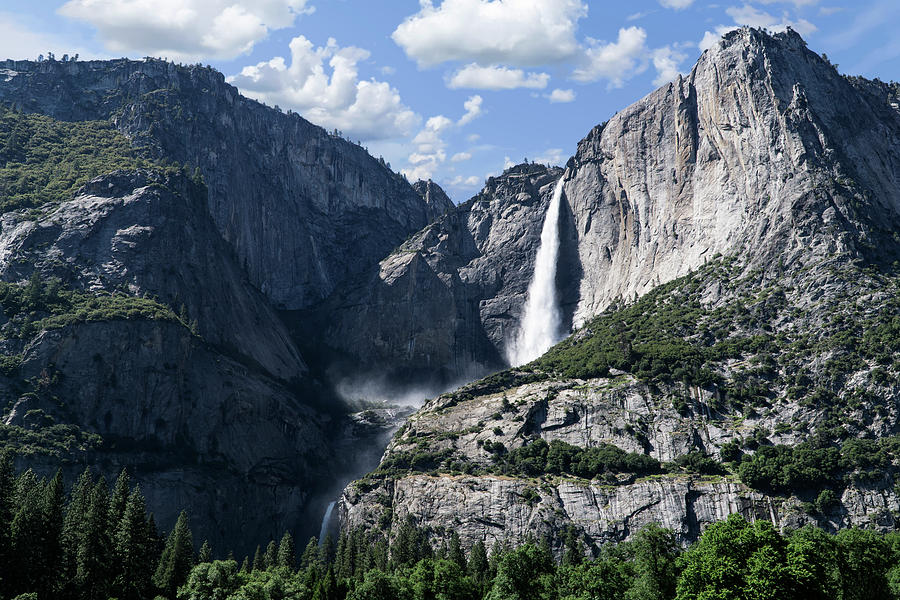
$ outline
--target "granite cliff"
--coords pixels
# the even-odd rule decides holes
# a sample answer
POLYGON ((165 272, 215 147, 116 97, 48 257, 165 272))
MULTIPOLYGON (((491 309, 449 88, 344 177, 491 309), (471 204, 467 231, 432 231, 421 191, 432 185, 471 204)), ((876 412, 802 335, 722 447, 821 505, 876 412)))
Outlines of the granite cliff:
MULTIPOLYGON (((701 56, 693 70, 614 116, 580 142, 563 175, 570 222, 559 224, 574 259, 560 262, 557 287, 577 332, 532 364, 496 375, 428 402, 393 439, 377 471, 345 489, 340 512, 345 527, 381 528, 392 534, 410 517, 441 541, 457 530, 467 546, 548 534, 560 552, 563 534, 571 525, 590 546, 627 538, 646 522, 661 522, 685 542, 695 540, 703 526, 735 511, 782 527, 814 522, 831 529, 852 525, 895 526, 900 504, 895 486, 899 456, 889 450, 899 432, 896 300, 900 207, 900 117, 887 86, 842 77, 793 31, 773 35, 747 28, 732 32, 701 56)), ((379 287, 415 271, 390 258, 383 262, 379 287)), ((546 186, 541 207, 528 222, 539 223, 546 204, 546 186)), ((488 306, 497 290, 488 290, 477 301, 488 306)), ((436 240, 412 249, 441 248, 436 240)))
POLYGON ((560 233, 562 244, 557 283, 567 326, 579 326, 618 299, 632 298, 699 267, 716 254, 742 254, 753 266, 778 261, 794 265, 852 248, 876 262, 894 258, 878 255, 897 230, 900 200, 897 184, 898 144, 896 89, 886 84, 841 76, 793 31, 773 37, 756 29, 737 30, 701 56, 694 68, 596 127, 580 142, 564 173, 526 164, 495 178, 474 198, 412 238, 364 278, 337 292, 325 306, 333 324, 321 342, 352 354, 353 360, 381 364, 390 359, 411 369, 439 369, 447 381, 502 366, 511 328, 519 321, 544 215, 555 178, 565 177, 560 233), (413 314, 417 317, 394 319, 395 314, 413 314))
POLYGON ((453 205, 433 182, 419 192, 363 149, 294 115, 245 99, 213 69, 148 60, 0 62, 4 180, 0 192, 5 211, 0 222, 0 281, 5 288, 2 345, 3 444, 19 448, 22 464, 48 470, 65 456, 70 481, 86 463, 97 468, 110 480, 125 466, 142 486, 161 526, 170 527, 182 507, 191 513, 197 535, 239 552, 286 530, 311 535, 321 511, 319 494, 328 493, 342 473, 371 468, 370 447, 394 427, 390 418, 362 426, 302 357, 283 311, 316 303, 453 205), (89 173, 101 175, 80 187, 71 185, 89 173))
MULTIPOLYGON (((505 366, 504 351, 519 322, 533 268, 544 217, 556 180, 564 174, 561 169, 529 164, 507 169, 502 175, 490 178, 481 192, 408 239, 364 277, 338 290, 320 309, 320 318, 329 324, 322 335, 321 343, 372 369, 388 367, 401 377, 430 378, 449 383, 478 376, 505 366)), ((559 219, 564 239, 562 261, 568 265, 577 264, 574 223, 570 212, 564 210, 559 219)), ((564 308, 570 324, 580 275, 574 267, 559 272, 558 285, 569 301, 564 308)))
POLYGON ((279 309, 302 309, 326 297, 338 284, 377 261, 408 236, 428 223, 428 205, 409 184, 360 146, 332 134, 292 113, 286 114, 241 96, 222 74, 199 65, 181 66, 155 59, 121 61, 42 62, 6 61, 0 64, 5 79, 0 85, 0 103, 66 121, 112 120, 118 129, 153 156, 200 168, 209 189, 208 209, 222 237, 232 246, 250 281, 279 309))

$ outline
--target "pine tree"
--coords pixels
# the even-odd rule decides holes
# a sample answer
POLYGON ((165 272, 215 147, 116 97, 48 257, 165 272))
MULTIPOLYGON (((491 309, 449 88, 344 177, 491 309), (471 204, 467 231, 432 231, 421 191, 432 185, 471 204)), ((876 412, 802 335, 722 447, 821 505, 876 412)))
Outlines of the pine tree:
POLYGON ((153 579, 154 584, 158 587, 164 597, 172 599, 176 597, 177 588, 184 584, 194 563, 194 554, 192 536, 188 523, 186 512, 182 511, 177 520, 174 528, 168 538, 157 569, 153 579))
POLYGON ((109 493, 105 482, 101 477, 91 490, 89 505, 83 525, 82 538, 77 549, 75 581, 80 597, 87 600, 106 600, 109 596, 110 586, 109 575, 109 566, 112 562, 111 542, 108 529, 109 493))
POLYGON ((378 538, 368 545, 367 549, 366 566, 366 570, 375 569, 384 572, 388 571, 389 562, 388 557, 389 553, 387 541, 382 536, 378 536, 378 538))
POLYGON ((286 532, 282 538, 278 550, 277 562, 278 566, 288 568, 292 570, 295 568, 296 558, 296 550, 293 538, 289 532, 286 532))
POLYGON ((151 586, 152 571, 150 567, 151 545, 148 533, 146 507, 140 488, 136 487, 129 497, 115 535, 115 554, 118 573, 114 582, 114 593, 119 600, 138 600, 147 596, 151 586))
POLYGON ((479 540, 473 546, 470 552, 468 560, 468 573, 476 583, 483 589, 485 583, 488 579, 489 564, 486 549, 483 541, 479 540))
MULTIPOLYGON (((0 455, 0 564, 5 565, 10 564, 10 529, 13 516, 15 478, 12 452, 6 448, 0 455)), ((4 577, 5 573, 0 572, 0 589, 4 588, 6 584, 4 577)))
POLYGON ((337 581, 333 569, 329 566, 325 574, 325 576, 320 579, 313 595, 313 600, 337 600, 338 596, 337 589, 337 581))
POLYGON ((351 576, 349 560, 348 536, 342 531, 339 536, 334 562, 335 574, 337 578, 346 578, 351 576))
POLYGON ((79 548, 84 540, 87 516, 90 508, 94 484, 92 473, 89 468, 85 468, 72 489, 69 502, 66 508, 63 524, 62 537, 63 557, 61 570, 64 583, 62 596, 67 597, 74 597, 77 571, 77 559, 79 548))
POLYGON ((249 557, 245 556, 242 563, 240 568, 240 572, 244 574, 249 574, 251 570, 251 567, 249 563, 249 557))
POLYGON ((269 542, 266 549, 265 555, 265 559, 266 569, 274 567, 278 565, 278 550, 277 545, 274 540, 269 542))
POLYGON ((256 572, 266 570, 265 558, 260 546, 258 545, 255 552, 252 564, 252 571, 256 572))
POLYGON ((508 541, 506 539, 495 543, 492 548, 488 558, 488 579, 493 579, 496 575, 498 566, 500 561, 504 555, 509 553, 510 549, 508 541))
POLYGON ((564 541, 565 547, 562 564, 569 566, 575 566, 581 564, 584 560, 584 548, 583 544, 578 536, 574 526, 571 525, 567 527, 564 541))
POLYGON ((65 494, 62 473, 59 469, 53 479, 45 486, 43 495, 41 533, 40 545, 42 549, 40 559, 40 563, 37 567, 42 573, 35 589, 40 597, 52 597, 57 595, 62 584, 61 572, 63 564, 62 533, 64 524, 65 494))
POLYGON ((466 559, 460 540, 458 533, 454 531, 451 536, 449 544, 448 555, 448 559, 458 565, 463 572, 465 572, 467 567, 466 559))
POLYGON ((130 478, 125 469, 122 469, 116 481, 110 501, 108 522, 110 530, 114 535, 124 514, 130 494, 130 478))
POLYGON ((9 567, 7 571, 8 581, 7 593, 11 598, 23 592, 34 591, 31 586, 36 584, 43 573, 41 568, 43 548, 42 532, 43 526, 43 485, 29 468, 16 479, 15 494, 15 511, 10 527, 10 556, 9 567))
POLYGON ((321 543, 319 549, 319 562, 323 564, 323 565, 331 563, 334 559, 335 553, 335 549, 334 540, 330 532, 321 543))
POLYGON ((317 540, 315 537, 311 537, 302 554, 300 562, 300 567, 303 569, 307 569, 315 563, 319 561, 319 549, 317 540))
POLYGON ((149 554, 152 558, 155 564, 156 559, 161 556, 164 548, 164 541, 161 537, 158 530, 153 513, 149 513, 147 520, 147 536, 150 549, 149 554))
POLYGON ((446 560, 449 554, 449 548, 446 541, 447 540, 443 541, 435 552, 435 560, 446 560))
POLYGON ((197 560, 198 564, 201 563, 207 563, 212 562, 212 554, 210 546, 208 540, 204 540, 199 551, 197 560))

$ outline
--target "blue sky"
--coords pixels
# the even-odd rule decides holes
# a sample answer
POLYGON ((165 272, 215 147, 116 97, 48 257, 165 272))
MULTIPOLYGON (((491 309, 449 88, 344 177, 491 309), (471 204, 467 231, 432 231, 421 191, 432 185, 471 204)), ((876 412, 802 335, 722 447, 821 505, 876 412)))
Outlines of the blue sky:
POLYGON ((432 177, 459 203, 478 191, 486 177, 525 159, 563 164, 589 129, 677 75, 689 71, 700 52, 731 27, 746 24, 778 30, 790 25, 802 34, 813 50, 826 53, 845 73, 900 81, 900 0, 762 0, 712 3, 701 0, 649 0, 626 2, 575 0, 33 0, 4 0, 0 6, 0 58, 36 58, 39 53, 79 53, 82 58, 162 56, 180 62, 201 62, 219 68, 244 94, 298 113, 330 130, 337 128, 414 179, 432 177))

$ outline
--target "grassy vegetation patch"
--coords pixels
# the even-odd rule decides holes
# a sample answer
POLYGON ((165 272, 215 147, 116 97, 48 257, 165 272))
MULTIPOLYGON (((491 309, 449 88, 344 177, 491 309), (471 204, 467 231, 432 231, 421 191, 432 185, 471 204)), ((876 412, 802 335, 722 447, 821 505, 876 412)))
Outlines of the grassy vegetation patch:
POLYGON ((121 169, 151 168, 156 164, 132 148, 131 142, 107 121, 62 122, 42 115, 21 113, 0 105, 0 212, 40 206, 47 203, 57 203, 69 200, 80 187, 95 177, 121 169))

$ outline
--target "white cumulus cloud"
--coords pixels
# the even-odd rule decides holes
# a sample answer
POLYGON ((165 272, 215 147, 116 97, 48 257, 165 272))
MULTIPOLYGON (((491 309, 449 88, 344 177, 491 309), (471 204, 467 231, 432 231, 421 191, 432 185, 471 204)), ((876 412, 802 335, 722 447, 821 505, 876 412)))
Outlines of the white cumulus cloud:
POLYGON ((228 78, 229 82, 239 87, 244 94, 267 103, 293 109, 312 122, 328 129, 336 128, 355 138, 367 141, 409 135, 420 122, 420 117, 404 104, 398 91, 387 83, 373 79, 359 81, 357 64, 369 57, 369 52, 356 46, 340 47, 332 37, 324 47, 317 48, 303 36, 298 36, 290 42, 291 62, 289 66, 282 56, 244 68, 239 74, 228 78))
POLYGON ((687 58, 686 54, 675 49, 670 46, 666 46, 656 49, 652 53, 652 60, 655 68, 658 74, 654 81, 654 85, 661 86, 674 80, 680 72, 680 64, 687 58))
POLYGON ((570 89, 554 89, 547 97, 551 103, 568 103, 573 102, 576 98, 576 94, 574 90, 570 89))
POLYGON ((432 66, 449 61, 475 62, 482 65, 501 64, 532 66, 562 61, 574 55, 578 50, 576 34, 578 20, 587 15, 587 6, 579 0, 444 0, 437 7, 432 0, 420 0, 420 10, 400 24, 392 34, 393 40, 413 59, 421 66, 432 66))
POLYGON ((464 108, 466 112, 464 114, 458 121, 458 125, 461 126, 465 125, 483 114, 482 103, 483 105, 483 98, 479 95, 473 95, 464 102, 464 108))
POLYGON ((607 43, 589 39, 590 45, 585 51, 584 58, 584 64, 574 71, 572 77, 576 80, 582 82, 593 82, 602 79, 607 79, 612 87, 621 87, 628 78, 642 71, 645 67, 645 58, 647 50, 645 44, 647 36, 645 29, 633 26, 619 30, 617 41, 607 43))
POLYGON ((306 0, 151 0, 69 0, 58 10, 61 15, 88 23, 96 28, 106 48, 111 52, 128 54, 137 53, 183 60, 198 60, 206 58, 230 59, 248 52, 271 31, 292 26, 299 15, 308 14, 314 10, 306 0))
MULTIPOLYGON (((734 25, 719 25, 712 31, 707 30, 698 45, 702 51, 713 46, 725 34, 741 26, 747 26, 763 28, 776 32, 781 32, 790 27, 804 37, 818 30, 814 24, 804 18, 794 19, 786 11, 780 16, 776 16, 748 4, 726 8, 726 12, 734 21, 734 25)), ((815 2, 801 2, 793 2, 798 5, 811 4, 815 2)))
POLYGON ((477 176, 471 176, 467 177, 460 175, 449 180, 449 184, 453 186, 472 187, 480 185, 482 180, 477 176))
POLYGON ((483 67, 472 63, 455 72, 449 79, 447 85, 452 89, 466 88, 471 89, 496 90, 507 90, 520 88, 541 89, 546 87, 550 78, 549 74, 543 73, 526 73, 522 70, 499 66, 491 66, 483 67))
MULTIPOLYGON (((450 130, 461 128, 483 113, 482 105, 484 100, 478 94, 468 98, 464 103, 465 112, 456 122, 443 115, 439 115, 429 118, 423 127, 411 141, 415 149, 408 157, 408 167, 401 171, 412 181, 433 179, 435 174, 447 161, 447 144, 445 136, 450 130)), ((467 152, 462 152, 452 155, 451 162, 461 162, 471 158, 471 154, 467 152)), ((473 141, 473 136, 469 135, 469 140, 473 141)))

